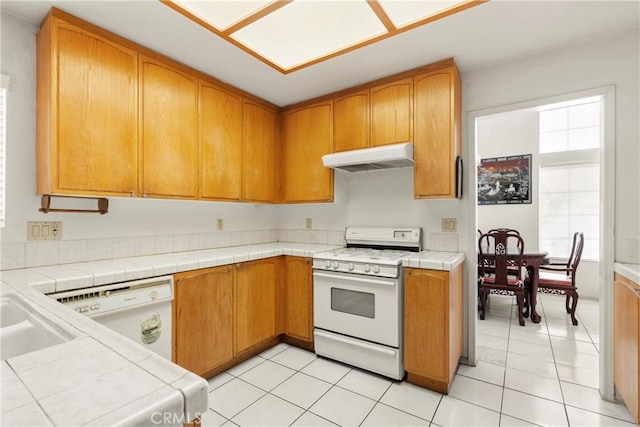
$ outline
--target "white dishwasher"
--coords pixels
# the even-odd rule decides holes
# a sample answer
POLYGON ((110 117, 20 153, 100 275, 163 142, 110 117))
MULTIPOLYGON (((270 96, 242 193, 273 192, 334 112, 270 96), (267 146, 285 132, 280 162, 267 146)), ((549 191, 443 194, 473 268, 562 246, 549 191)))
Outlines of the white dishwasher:
POLYGON ((168 360, 172 361, 172 318, 173 282, 172 276, 164 276, 148 279, 125 282, 70 291, 47 294, 63 304, 88 317, 143 346, 155 352, 168 360))

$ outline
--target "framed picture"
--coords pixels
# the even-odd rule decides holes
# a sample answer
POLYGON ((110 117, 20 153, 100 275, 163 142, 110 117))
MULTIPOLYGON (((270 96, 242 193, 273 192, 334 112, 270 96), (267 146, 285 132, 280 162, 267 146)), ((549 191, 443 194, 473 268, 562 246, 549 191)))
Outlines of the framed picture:
POLYGON ((478 168, 478 205, 511 204, 531 204, 531 154, 514 156, 482 159, 478 168))

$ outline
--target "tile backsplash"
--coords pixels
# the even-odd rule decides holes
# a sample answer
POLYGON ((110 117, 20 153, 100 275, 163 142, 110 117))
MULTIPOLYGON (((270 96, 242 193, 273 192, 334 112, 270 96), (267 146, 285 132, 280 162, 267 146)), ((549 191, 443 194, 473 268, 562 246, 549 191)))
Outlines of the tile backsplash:
POLYGON ((5 243, 0 246, 0 270, 6 270, 111 259, 217 248, 283 241, 290 242, 344 245, 344 230, 309 230, 269 229, 265 230, 231 231, 151 236, 123 237, 36 242, 5 243))

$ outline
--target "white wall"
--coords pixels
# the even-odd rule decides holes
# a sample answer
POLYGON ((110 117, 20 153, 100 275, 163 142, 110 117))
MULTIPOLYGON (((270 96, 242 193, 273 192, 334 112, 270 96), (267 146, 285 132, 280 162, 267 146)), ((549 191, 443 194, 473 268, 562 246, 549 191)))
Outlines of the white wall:
POLYGON ((486 205, 479 205, 477 213, 478 228, 485 232, 490 229, 503 227, 517 229, 525 242, 526 249, 534 252, 538 250, 538 202, 537 198, 538 166, 538 113, 530 111, 522 111, 513 113, 488 116, 478 120, 476 131, 478 159, 531 154, 532 158, 530 167, 531 173, 531 179, 530 192, 532 200, 532 204, 486 205))

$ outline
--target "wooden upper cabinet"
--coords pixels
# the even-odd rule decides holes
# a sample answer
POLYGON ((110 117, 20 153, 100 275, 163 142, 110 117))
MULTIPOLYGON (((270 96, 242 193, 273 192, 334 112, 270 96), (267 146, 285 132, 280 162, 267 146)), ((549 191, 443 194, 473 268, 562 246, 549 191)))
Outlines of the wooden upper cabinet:
POLYGON ((254 101, 244 99, 244 116, 242 172, 243 200, 250 202, 276 203, 276 171, 278 154, 276 141, 277 129, 277 114, 275 110, 254 101))
POLYGON ((460 128, 461 107, 460 88, 460 79, 456 65, 451 66, 430 72, 414 77, 415 134, 414 139, 414 192, 415 198, 452 198, 456 196, 456 157, 461 153, 460 128))
POLYGON ((271 338, 276 335, 277 321, 276 313, 278 284, 282 279, 282 257, 275 257, 237 264, 234 302, 235 312, 236 355, 271 338))
POLYGON ((226 91, 214 85, 200 81, 200 94, 201 112, 199 116, 201 141, 201 174, 200 197, 205 199, 228 200, 233 200, 237 201, 241 199, 242 159, 242 139, 243 103, 240 95, 226 91))
POLYGON ((77 194, 134 196, 137 189, 138 137, 137 128, 138 90, 137 86, 138 66, 138 53, 105 38, 70 24, 50 15, 37 36, 37 194, 77 194))
POLYGON ((413 79, 409 78, 371 88, 371 146, 374 147, 384 145, 407 142, 412 142, 413 136, 413 79))
POLYGON ((284 154, 284 200, 288 203, 313 202, 324 202, 333 201, 333 171, 322 164, 322 156, 332 152, 331 123, 332 103, 329 101, 282 113, 281 130, 284 154))
POLYGON ((141 163, 140 171, 141 193, 146 197, 197 198, 198 166, 198 79, 182 71, 154 59, 140 55, 140 111, 141 163))
POLYGON ((233 276, 232 265, 201 270, 179 273, 174 276, 175 286, 175 298, 173 306, 173 351, 175 363, 199 375, 203 375, 221 365, 232 360, 234 356, 233 337, 233 276))
POLYGON ((334 151, 338 152, 365 148, 369 146, 369 90, 365 90, 342 97, 334 99, 333 113, 334 123, 334 151))

